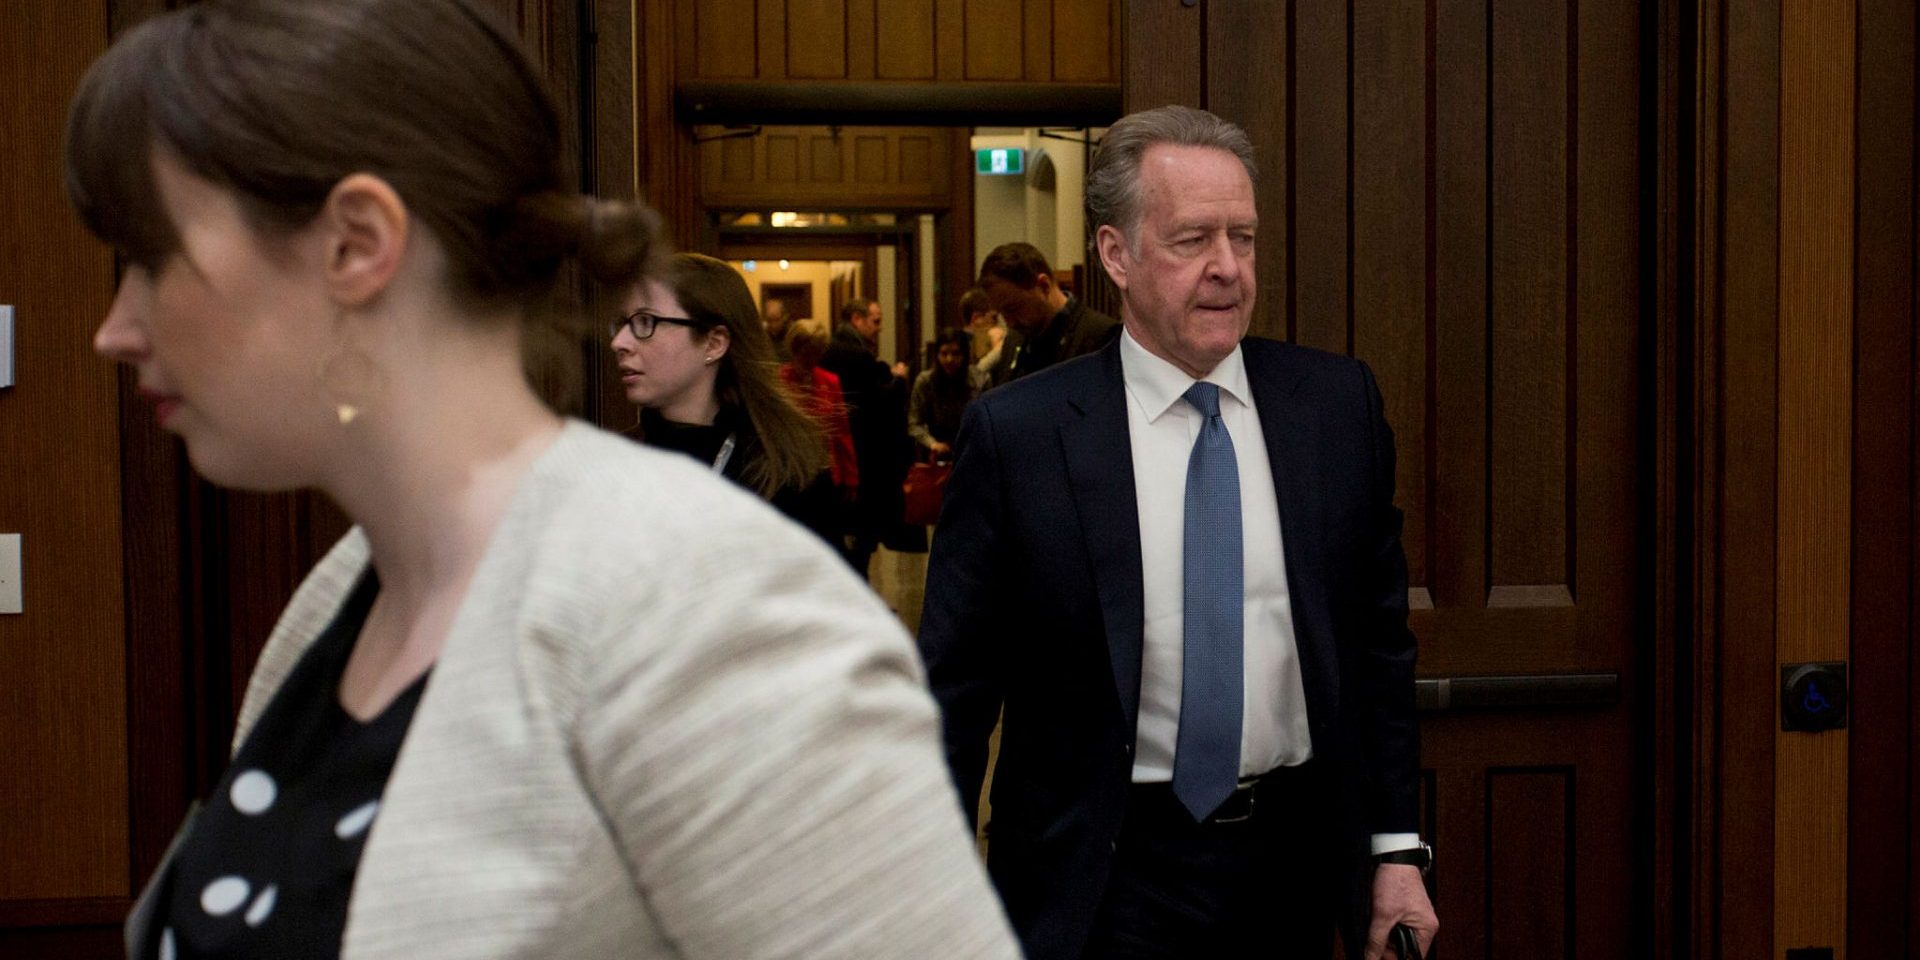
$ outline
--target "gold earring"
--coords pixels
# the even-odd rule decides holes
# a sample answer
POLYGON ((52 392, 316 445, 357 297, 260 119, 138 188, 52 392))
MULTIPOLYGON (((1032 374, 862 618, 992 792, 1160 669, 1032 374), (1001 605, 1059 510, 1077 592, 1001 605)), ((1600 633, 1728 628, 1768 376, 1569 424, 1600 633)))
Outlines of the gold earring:
POLYGON ((384 390, 386 383, 385 375, 371 356, 355 346, 343 334, 338 349, 322 362, 319 372, 321 386, 334 400, 337 419, 341 425, 349 425, 361 416, 368 402, 384 390))

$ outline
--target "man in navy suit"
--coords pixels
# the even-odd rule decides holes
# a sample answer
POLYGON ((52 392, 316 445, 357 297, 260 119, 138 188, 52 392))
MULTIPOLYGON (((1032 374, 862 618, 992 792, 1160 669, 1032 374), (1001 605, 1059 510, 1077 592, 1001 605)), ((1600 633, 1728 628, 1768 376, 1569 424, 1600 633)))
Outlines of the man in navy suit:
POLYGON ((1336 930, 1348 939, 1348 956, 1379 959, 1394 924, 1411 926, 1426 948, 1438 926, 1421 878, 1432 853, 1417 837, 1417 735, 1413 710, 1414 639, 1406 627, 1406 571, 1394 494, 1394 444, 1372 373, 1356 360, 1247 336, 1254 303, 1255 166, 1246 134, 1205 111, 1173 106, 1131 115, 1110 128, 1088 173, 1087 204, 1101 261, 1122 294, 1124 335, 1103 349, 986 393, 967 411, 932 553, 919 643, 942 713, 949 764, 971 816, 985 776, 988 736, 1005 711, 992 795, 989 870, 1031 959, 1105 958, 1328 957, 1336 930))

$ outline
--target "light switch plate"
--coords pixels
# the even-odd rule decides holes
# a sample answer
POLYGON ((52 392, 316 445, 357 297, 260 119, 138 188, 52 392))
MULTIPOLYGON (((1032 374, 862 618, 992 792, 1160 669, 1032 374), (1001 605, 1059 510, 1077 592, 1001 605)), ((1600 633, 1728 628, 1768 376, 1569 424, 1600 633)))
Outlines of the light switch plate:
POLYGON ((0 388, 13 387, 15 366, 14 359, 14 307, 10 305, 0 305, 0 388))
POLYGON ((21 534, 0 534, 0 614, 23 614, 23 599, 21 557, 21 534))

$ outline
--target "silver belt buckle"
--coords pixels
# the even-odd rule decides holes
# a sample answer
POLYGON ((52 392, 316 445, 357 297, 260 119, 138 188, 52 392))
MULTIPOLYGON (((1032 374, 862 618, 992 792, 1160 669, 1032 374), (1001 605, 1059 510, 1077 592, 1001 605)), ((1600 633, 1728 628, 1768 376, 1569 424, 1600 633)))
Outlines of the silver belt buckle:
POLYGON ((1216 816, 1211 822, 1218 823, 1236 823, 1250 820, 1253 812, 1256 799, 1257 778, 1250 778, 1237 785, 1234 795, 1230 795, 1229 802, 1243 790, 1246 791, 1246 804, 1243 812, 1238 815, 1229 817, 1216 816))

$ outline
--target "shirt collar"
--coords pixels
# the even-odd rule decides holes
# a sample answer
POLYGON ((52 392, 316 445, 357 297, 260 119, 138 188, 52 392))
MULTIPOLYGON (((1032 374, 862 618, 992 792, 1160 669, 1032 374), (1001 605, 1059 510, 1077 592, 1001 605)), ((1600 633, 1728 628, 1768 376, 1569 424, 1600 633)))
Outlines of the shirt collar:
MULTIPOLYGON (((1124 381, 1127 388, 1140 403, 1150 422, 1156 421, 1179 401, 1196 380, 1170 362, 1150 353, 1131 335, 1131 331, 1123 329, 1120 346, 1124 381)), ((1242 350, 1237 344, 1235 349, 1202 379, 1217 385, 1223 394, 1248 407, 1252 405, 1242 350)))

